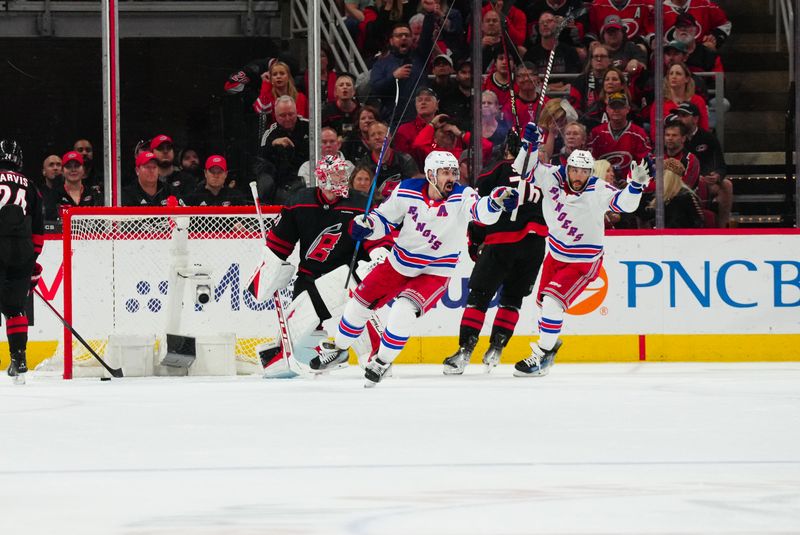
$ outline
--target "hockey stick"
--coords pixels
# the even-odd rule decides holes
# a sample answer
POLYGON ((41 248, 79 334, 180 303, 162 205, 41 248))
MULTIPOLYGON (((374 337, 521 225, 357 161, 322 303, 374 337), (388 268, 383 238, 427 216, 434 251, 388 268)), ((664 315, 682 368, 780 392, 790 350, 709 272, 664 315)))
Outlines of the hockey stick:
MULTIPOLYGON (((384 156, 390 142, 392 124, 397 110, 399 99, 399 80, 395 78, 395 96, 393 113, 390 119, 389 126, 386 136, 383 142, 376 167, 376 171, 372 181, 364 213, 366 215, 369 213, 380 173, 384 156)), ((349 269, 344 288, 348 288, 350 279, 353 275, 358 254, 362 240, 357 240, 351 260, 349 265, 349 269)))
POLYGON ((115 378, 122 378, 124 375, 122 369, 111 368, 90 346, 73 327, 65 319, 39 291, 38 289, 34 288, 33 291, 47 306, 66 328, 68 328, 71 332, 78 340, 105 369, 115 378))
MULTIPOLYGON (((584 12, 585 8, 581 8, 576 11, 571 8, 556 28, 554 39, 555 43, 549 55, 548 61, 535 116, 534 124, 537 124, 542 111, 552 69, 554 62, 556 50, 559 43, 559 37, 563 30, 572 22, 584 12)), ((522 165, 521 175, 525 175, 528 165, 533 145, 529 143, 527 153, 522 165)), ((515 209, 511 216, 512 221, 516 221, 517 209, 515 209)), ((523 187, 522 179, 519 187, 523 187)), ((521 197, 522 199, 522 192, 520 192, 521 197)))
MULTIPOLYGON (((273 299, 280 329, 280 334, 283 354, 286 359, 290 369, 293 359, 293 348, 291 338, 289 334, 288 323, 282 303, 279 289, 273 294, 273 299)), ((267 236, 258 194, 257 183, 253 181, 249 183, 256 209, 262 239, 265 244, 267 236)))

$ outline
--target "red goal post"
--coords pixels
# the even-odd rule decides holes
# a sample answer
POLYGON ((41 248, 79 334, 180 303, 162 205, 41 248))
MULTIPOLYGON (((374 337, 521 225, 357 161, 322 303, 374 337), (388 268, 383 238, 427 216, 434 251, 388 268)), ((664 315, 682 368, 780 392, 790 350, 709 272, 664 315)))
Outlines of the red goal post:
MULTIPOLYGON (((151 334, 155 336, 154 355, 164 346, 170 278, 179 264, 209 272, 213 290, 208 305, 189 304, 184 293, 184 305, 177 313, 184 331, 207 334, 233 332, 236 336, 237 369, 241 374, 261 371, 255 346, 274 337, 278 331, 273 302, 257 303, 246 289, 248 279, 260 260, 263 241, 254 206, 245 207, 79 207, 66 209, 63 214, 64 317, 101 357, 106 354, 109 334, 151 334), (177 253, 179 235, 186 247, 177 253)), ((72 333, 65 327, 63 338, 63 378, 100 375, 103 371, 88 351, 73 338, 72 333)), ((262 207, 267 231, 278 222, 281 206, 262 207)), ((290 302, 290 287, 281 291, 284 303, 290 302)))

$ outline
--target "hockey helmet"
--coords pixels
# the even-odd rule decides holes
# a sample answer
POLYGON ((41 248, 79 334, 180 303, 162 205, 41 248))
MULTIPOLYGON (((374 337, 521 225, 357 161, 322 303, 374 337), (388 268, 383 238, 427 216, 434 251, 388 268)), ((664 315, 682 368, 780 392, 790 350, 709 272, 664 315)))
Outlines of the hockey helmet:
POLYGON ((593 169, 594 165, 594 159, 591 153, 585 150, 574 150, 569 156, 567 160, 567 166, 572 167, 586 169, 593 169))
POLYGON ((337 155, 328 155, 319 160, 314 171, 320 188, 330 192, 338 196, 345 198, 349 196, 349 175, 348 177, 349 166, 347 162, 337 155))
POLYGON ((446 151, 434 150, 426 157, 424 164, 424 168, 426 179, 436 187, 436 179, 439 169, 447 168, 448 169, 454 169, 456 178, 458 180, 459 170, 459 163, 455 156, 451 153, 446 151))
POLYGON ((11 170, 18 171, 22 168, 23 162, 23 158, 22 149, 17 141, 9 139, 2 139, 0 142, 0 167, 4 166, 11 170))

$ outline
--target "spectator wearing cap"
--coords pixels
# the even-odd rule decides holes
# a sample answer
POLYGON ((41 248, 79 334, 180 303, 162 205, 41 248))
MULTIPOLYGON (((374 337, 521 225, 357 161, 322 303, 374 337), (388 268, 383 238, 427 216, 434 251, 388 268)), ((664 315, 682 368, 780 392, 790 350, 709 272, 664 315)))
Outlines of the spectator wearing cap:
POLYGON ((44 220, 56 221, 61 219, 60 214, 60 206, 101 206, 103 202, 102 194, 92 189, 84 186, 84 179, 85 173, 84 160, 81 154, 75 151, 69 151, 61 159, 65 183, 53 189, 52 193, 43 198, 44 206, 44 220))
POLYGON ((136 180, 122 191, 122 206, 166 206, 168 197, 173 196, 179 197, 172 190, 169 185, 159 179, 158 157, 153 151, 143 151, 136 158, 135 166, 136 180))
POLYGON ((677 18, 676 21, 673 34, 674 39, 671 43, 678 43, 684 45, 682 52, 686 55, 682 60, 693 72, 724 72, 723 66, 720 57, 715 48, 707 46, 697 46, 697 39, 698 27, 693 17, 687 13, 677 18))
POLYGON ((610 64, 610 57, 608 48, 604 45, 598 44, 591 48, 590 57, 582 74, 577 78, 571 82, 569 96, 567 97, 571 105, 580 113, 586 112, 594 103, 598 101, 602 90, 602 80, 604 75, 610 64))
POLYGON ((489 90, 493 92, 497 95, 499 104, 501 108, 509 101, 512 88, 512 70, 515 69, 515 60, 509 55, 502 53, 496 57, 490 70, 490 74, 485 78, 482 86, 482 90, 489 90))
POLYGON ((472 63, 470 58, 466 58, 457 63, 457 68, 455 76, 455 90, 442 99, 439 104, 440 111, 453 118, 459 127, 464 131, 472 125, 472 63))
MULTIPOLYGON (((694 80, 691 73, 686 65, 682 63, 673 63, 666 72, 663 84, 664 100, 663 111, 664 117, 669 116, 682 102, 690 102, 696 106, 700 114, 700 127, 709 130, 709 119, 707 106, 703 98, 696 94, 694 80)), ((655 125, 655 105, 651 105, 650 116, 650 124, 655 125)), ((655 129, 651 128, 651 134, 654 140, 655 129)))
MULTIPOLYGON (((663 3, 665 40, 670 41, 674 39, 673 33, 677 25, 683 23, 690 23, 696 26, 697 30, 696 40, 706 47, 716 51, 720 48, 730 35, 732 26, 727 16, 717 3, 710 0, 668 0, 663 3)), ((652 35, 653 29, 651 24, 650 32, 652 35)))
POLYGON ((589 26, 588 37, 595 40, 599 39, 603 23, 608 16, 615 15, 621 19, 628 40, 637 44, 644 44, 650 21, 653 4, 652 0, 594 0, 588 14, 589 26))
MULTIPOLYGON (((342 159, 347 167, 347 174, 349 175, 353 167, 353 163, 347 159, 341 150, 342 146, 342 142, 337 132, 331 127, 322 127, 320 134, 320 158, 327 156, 337 156, 342 159)), ((316 186, 312 179, 312 166, 310 161, 306 161, 300 167, 298 171, 298 175, 304 182, 307 188, 316 186)))
POLYGON ((194 189, 197 183, 196 178, 192 175, 183 171, 175 166, 175 153, 173 139, 169 136, 165 134, 159 134, 150 140, 150 151, 156 155, 159 175, 159 180, 163 182, 169 186, 170 191, 181 197, 186 195, 194 189))
POLYGON ((226 159, 220 155, 212 155, 207 158, 204 168, 205 183, 201 185, 187 197, 186 204, 190 206, 235 206, 251 204, 242 192, 234 188, 227 187, 228 168, 226 159))
POLYGON ((372 172, 374 176, 377 172, 377 187, 380 188, 385 181, 393 181, 422 176, 416 163, 409 154, 395 150, 389 146, 386 147, 380 169, 377 165, 385 139, 388 133, 388 127, 386 123, 376 121, 369 126, 368 135, 368 141, 370 148, 370 153, 355 164, 359 166, 367 166, 372 172))
POLYGON ((350 73, 343 73, 338 75, 334 88, 334 100, 325 104, 322 111, 322 126, 329 126, 335 129, 339 135, 345 137, 351 134, 357 128, 356 119, 360 107, 358 102, 355 97, 355 79, 350 73))
MULTIPOLYGON (((535 65, 530 62, 523 62, 516 70, 516 89, 502 108, 502 112, 505 122, 512 126, 517 132, 521 132, 528 122, 535 122, 540 96, 540 84, 535 65)), ((545 103, 549 100, 546 96, 545 103)))
MULTIPOLYGON (((580 74, 582 63, 578 54, 574 47, 565 44, 557 41, 556 37, 557 21, 552 12, 546 11, 540 15, 538 22, 538 39, 531 44, 523 56, 523 61, 529 61, 535 64, 538 72, 546 72, 551 50, 555 49, 555 56, 551 72, 553 74, 580 74)), ((567 90, 568 83, 550 80, 549 89, 556 90, 567 90)))
POLYGON ((391 116, 395 103, 395 80, 399 86, 399 97, 396 104, 401 112, 405 109, 408 115, 397 119, 402 120, 410 118, 412 112, 407 105, 410 99, 414 97, 413 93, 416 83, 427 70, 427 55, 433 43, 433 29, 435 18, 431 15, 425 15, 424 22, 418 45, 413 47, 410 27, 404 23, 395 24, 390 35, 389 43, 390 47, 386 54, 375 62, 370 73, 370 86, 372 91, 382 102, 382 115, 386 117, 391 116))
POLYGON ((453 61, 449 55, 445 54, 440 54, 433 59, 432 66, 432 73, 434 77, 430 84, 431 87, 440 98, 442 100, 448 98, 458 90, 457 83, 452 76, 454 74, 453 61))
POLYGON ((619 183, 625 179, 629 168, 632 161, 639 162, 650 154, 651 150, 646 133, 642 128, 632 123, 628 117, 631 108, 628 98, 624 93, 619 92, 608 95, 606 107, 606 113, 608 120, 592 129, 589 138, 589 149, 595 159, 604 159, 609 161, 614 169, 616 177, 619 183))
POLYGON ((672 114, 686 126, 687 132, 686 150, 696 156, 699 162, 700 172, 700 190, 706 189, 707 193, 701 192, 701 196, 709 200, 707 207, 716 213, 716 223, 719 228, 726 228, 729 224, 733 198, 733 184, 726 176, 727 170, 724 154, 716 137, 708 131, 701 129, 699 125, 700 113, 696 106, 688 101, 679 105, 672 114))
POLYGON ((610 66, 603 75, 599 97, 586 111, 581 117, 580 121, 587 126, 588 131, 602 123, 607 122, 608 118, 606 112, 608 96, 615 93, 623 93, 633 109, 630 93, 626 84, 626 75, 620 68, 610 66))
POLYGON ((83 165, 85 174, 83 182, 84 187, 93 189, 98 194, 102 192, 104 182, 102 170, 98 169, 94 164, 94 151, 92 143, 88 139, 82 138, 75 141, 72 150, 79 153, 83 158, 84 163, 83 165))
POLYGON ((392 143, 393 148, 398 151, 410 154, 415 160, 419 168, 420 162, 424 162, 424 156, 413 151, 412 144, 419 133, 424 127, 432 122, 438 111, 438 97, 432 89, 425 87, 421 87, 417 92, 415 99, 415 107, 417 114, 413 120, 403 123, 398 127, 392 143))
POLYGON ((611 65, 620 68, 632 77, 640 75, 645 70, 647 62, 647 53, 639 46, 628 40, 622 21, 618 15, 609 15, 604 22, 601 30, 599 42, 607 47, 611 61, 611 65))
POLYGON ((275 114, 276 120, 264 134, 261 141, 261 152, 256 164, 255 172, 259 189, 259 198, 266 202, 277 204, 285 204, 293 193, 305 185, 298 175, 300 165, 309 159, 309 121, 299 116, 294 101, 290 96, 285 95, 278 98, 275 103, 275 114))

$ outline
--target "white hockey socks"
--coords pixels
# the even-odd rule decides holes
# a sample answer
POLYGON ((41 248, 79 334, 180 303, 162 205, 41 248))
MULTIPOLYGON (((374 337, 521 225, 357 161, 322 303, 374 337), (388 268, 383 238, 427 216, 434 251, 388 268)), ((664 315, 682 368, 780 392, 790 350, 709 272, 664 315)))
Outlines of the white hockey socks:
POLYGON ((539 322, 539 328, 540 336, 538 342, 539 347, 545 351, 553 348, 560 334, 563 323, 564 310, 559 302, 548 295, 544 295, 542 300, 541 315, 539 322))
POLYGON ((347 304, 341 318, 335 337, 335 344, 337 348, 344 349, 350 348, 356 340, 362 333, 368 320, 372 315, 372 311, 358 302, 356 299, 351 299, 347 304))
POLYGON ((410 335, 413 324, 417 318, 417 314, 419 310, 416 304, 406 298, 401 297, 396 300, 392 306, 387 321, 387 323, 382 334, 380 347, 377 358, 386 363, 390 363, 394 361, 405 345, 410 335))

